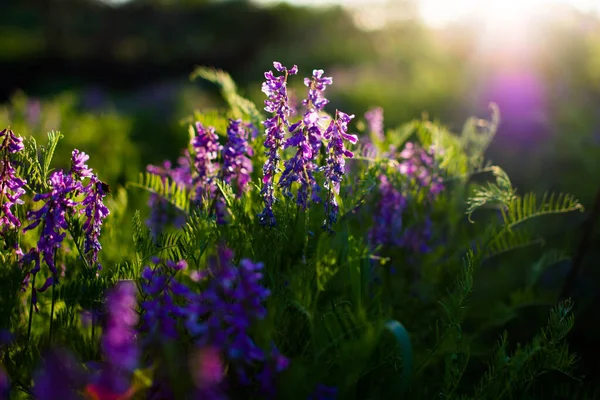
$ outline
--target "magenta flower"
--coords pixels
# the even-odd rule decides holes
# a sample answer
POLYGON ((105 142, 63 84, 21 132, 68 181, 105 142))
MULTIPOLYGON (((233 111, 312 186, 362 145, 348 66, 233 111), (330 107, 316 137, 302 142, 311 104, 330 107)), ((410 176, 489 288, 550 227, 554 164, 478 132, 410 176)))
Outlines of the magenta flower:
POLYGON ((384 110, 380 106, 375 108, 371 109, 365 113, 365 118, 367 122, 368 127, 368 131, 376 140, 381 142, 385 140, 384 131, 384 110))

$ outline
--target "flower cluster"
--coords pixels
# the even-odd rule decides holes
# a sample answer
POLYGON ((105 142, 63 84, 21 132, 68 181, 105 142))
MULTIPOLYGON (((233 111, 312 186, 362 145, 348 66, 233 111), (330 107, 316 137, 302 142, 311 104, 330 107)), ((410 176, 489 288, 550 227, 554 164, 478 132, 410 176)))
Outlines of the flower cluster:
POLYGON ((406 209, 409 202, 406 193, 412 189, 425 190, 429 200, 434 200, 444 188, 443 181, 437 170, 434 149, 425 150, 408 141, 399 153, 392 149, 390 157, 397 160, 396 170, 403 179, 402 184, 394 186, 386 175, 381 175, 379 188, 380 198, 373 220, 373 225, 369 233, 369 239, 372 245, 388 245, 406 248, 413 253, 427 253, 430 249, 428 243, 431 237, 431 231, 432 223, 430 218, 426 217, 422 225, 406 227, 404 222, 406 209))
POLYGON ((336 387, 330 387, 323 384, 318 384, 316 387, 314 392, 309 396, 307 400, 334 400, 337 398, 338 390, 336 387))
MULTIPOLYGON (((147 167, 148 172, 160 176, 164 182, 168 179, 194 193, 193 204, 208 206, 211 212, 215 213, 218 224, 226 223, 226 206, 224 198, 220 195, 217 185, 217 179, 221 179, 231 186, 239 198, 248 188, 253 168, 250 158, 253 154, 253 150, 249 144, 249 139, 256 137, 256 129, 252 124, 244 123, 238 119, 230 119, 227 130, 227 140, 224 146, 219 143, 219 139, 213 127, 205 127, 200 122, 196 122, 193 136, 190 141, 191 155, 186 149, 183 156, 179 158, 177 166, 173 168, 170 161, 165 161, 161 167, 151 165, 147 167), (219 164, 219 156, 223 162, 219 164)), ((173 210, 167 201, 158 195, 151 194, 148 205, 151 209, 151 216, 146 222, 154 234, 159 233, 170 222, 179 228, 185 221, 185 215, 177 210, 173 210)))
POLYGON ((163 337, 174 339, 177 337, 177 320, 183 318, 187 315, 185 309, 177 304, 177 297, 182 296, 189 299, 191 296, 191 292, 188 287, 171 277, 178 271, 183 270, 188 266, 184 261, 174 262, 169 260, 164 263, 164 269, 160 267, 160 260, 155 258, 153 261, 156 267, 154 269, 147 265, 142 272, 142 289, 145 299, 142 303, 142 307, 145 311, 143 317, 142 330, 148 334, 148 339, 153 340, 157 337, 163 337))
POLYGON ((0 132, 0 148, 1 156, 0 186, 1 206, 2 214, 0 217, 0 228, 3 233, 10 229, 15 229, 21 227, 21 222, 13 213, 11 209, 15 204, 24 204, 20 198, 25 192, 24 186, 28 183, 23 179, 16 176, 16 172, 14 168, 14 163, 11 159, 14 155, 24 149, 22 138, 15 135, 12 130, 5 129, 0 132))
MULTIPOLYGON (((302 104, 307 108, 300 120, 290 126, 287 119, 290 114, 287 93, 285 89, 288 74, 286 69, 280 63, 274 62, 276 69, 287 72, 284 76, 275 78, 271 72, 266 73, 267 81, 263 85, 263 90, 268 96, 266 111, 274 113, 273 117, 264 121, 267 138, 264 145, 269 149, 269 158, 264 166, 263 195, 265 206, 263 212, 259 215, 261 223, 272 226, 276 223, 273 213, 274 192, 273 177, 278 170, 279 152, 282 142, 284 150, 290 147, 297 147, 295 155, 284 163, 284 168, 278 183, 284 195, 293 198, 292 185, 295 183, 299 184, 296 194, 296 203, 303 209, 308 209, 310 202, 321 203, 320 188, 315 175, 318 171, 325 171, 325 187, 328 191, 325 203, 326 219, 322 227, 331 231, 331 226, 337 219, 338 208, 335 196, 339 194, 339 185, 345 172, 345 158, 354 156, 351 152, 345 149, 344 139, 356 144, 357 139, 355 135, 347 135, 347 123, 355 117, 338 111, 326 130, 321 126, 321 121, 329 118, 319 115, 329 102, 322 94, 333 81, 331 77, 324 76, 324 70, 313 70, 312 76, 304 79, 304 83, 308 88, 308 93, 302 104), (318 156, 324 141, 327 141, 327 166, 320 168, 318 164, 318 156), (286 127, 292 136, 284 141, 286 127)), ((298 72, 295 65, 293 71, 298 72)))
POLYGON ((28 283, 31 274, 36 275, 40 270, 40 263, 42 259, 52 274, 37 292, 42 292, 57 283, 59 274, 55 264, 56 252, 60 248, 69 228, 67 217, 79 214, 85 214, 85 220, 83 225, 84 241, 83 253, 89 265, 101 269, 101 265, 98 261, 98 253, 101 248, 99 238, 103 221, 109 214, 108 208, 104 205, 103 200, 108 191, 108 186, 97 178, 86 164, 90 156, 75 149, 72 153, 72 166, 70 172, 56 171, 50 175, 48 184, 50 191, 46 193, 36 194, 33 199, 35 202, 44 201, 44 205, 37 210, 28 212, 27 217, 31 222, 22 232, 26 232, 41 225, 42 227, 37 246, 33 248, 22 258, 21 262, 26 264, 34 262, 34 267, 25 277, 24 284, 28 283), (82 183, 85 178, 90 178, 87 186, 82 183), (77 201, 77 196, 83 196, 83 200, 77 201))
POLYGON ((228 140, 222 150, 223 156, 223 179, 226 183, 235 187, 239 196, 249 188, 248 185, 251 179, 250 175, 253 170, 252 162, 249 157, 252 157, 254 153, 248 142, 248 132, 245 128, 241 120, 235 120, 231 119, 227 130, 228 140))
MULTIPOLYGON (((248 330, 255 320, 264 318, 267 311, 263 304, 271 292, 260 284, 262 277, 262 264, 253 262, 247 259, 242 260, 237 268, 232 263, 233 253, 225 248, 220 248, 218 257, 211 260, 209 268, 201 278, 211 277, 206 288, 202 290, 194 302, 190 305, 186 325, 199 347, 214 346, 224 352, 233 370, 242 384, 250 384, 250 379, 247 373, 247 368, 257 363, 265 362, 267 358, 264 352, 254 342, 248 334, 248 330)), ((269 367, 268 362, 265 368, 269 367)))
POLYGON ((285 132, 289 125, 288 119, 292 113, 287 92, 287 82, 288 76, 297 74, 298 70, 296 64, 289 70, 278 62, 273 62, 274 68, 279 72, 285 73, 279 76, 275 76, 272 71, 265 72, 266 81, 262 84, 262 91, 266 94, 268 98, 265 102, 265 111, 274 114, 273 117, 269 118, 263 122, 265 129, 266 137, 264 142, 265 152, 267 159, 263 167, 263 187, 261 191, 264 200, 265 206, 259 217, 261 225, 274 226, 276 222, 273 211, 275 183, 275 176, 279 171, 279 165, 280 157, 279 153, 284 142, 285 132))
POLYGON ((323 135, 322 129, 318 122, 322 119, 318 114, 329 101, 322 96, 322 92, 332 83, 332 78, 323 76, 324 70, 314 70, 311 78, 305 78, 304 83, 309 89, 307 98, 302 101, 307 108, 300 121, 290 126, 289 130, 292 135, 284 144, 284 149, 294 146, 297 150, 295 156, 285 162, 285 167, 278 184, 282 189, 283 193, 289 197, 294 197, 291 191, 294 181, 300 184, 297 194, 297 205, 305 209, 309 206, 308 195, 311 191, 311 201, 317 203, 321 201, 319 194, 320 189, 314 175, 318 168, 316 160, 322 145, 323 135))

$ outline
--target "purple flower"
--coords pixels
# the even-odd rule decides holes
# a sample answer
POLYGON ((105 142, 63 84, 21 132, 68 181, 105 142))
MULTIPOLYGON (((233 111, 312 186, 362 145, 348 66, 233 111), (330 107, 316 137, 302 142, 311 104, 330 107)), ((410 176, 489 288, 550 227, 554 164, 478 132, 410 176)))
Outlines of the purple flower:
POLYGON ((265 73, 266 80, 262 86, 262 91, 266 94, 268 98, 265 102, 265 111, 274 114, 273 117, 263 121, 266 137, 264 142, 265 152, 267 159, 263 167, 263 186, 261 192, 265 206, 263 210, 259 215, 259 221, 262 225, 273 226, 277 223, 273 212, 273 205, 275 201, 274 190, 275 175, 279 172, 280 151, 283 143, 285 132, 289 124, 288 118, 291 114, 292 110, 289 105, 289 100, 287 90, 287 81, 288 75, 295 75, 298 70, 296 64, 289 70, 277 61, 273 63, 275 69, 280 72, 284 72, 284 75, 278 76, 274 76, 273 72, 269 71, 265 73))
POLYGON ((263 304, 271 292, 261 285, 263 264, 255 263, 247 259, 243 259, 237 268, 231 263, 233 255, 227 248, 220 248, 218 258, 211 258, 205 277, 208 281, 206 287, 198 294, 196 300, 188 307, 187 329, 196 340, 198 347, 213 346, 222 350, 229 363, 231 370, 242 384, 249 384, 248 367, 265 362, 266 358, 263 350, 254 343, 248 332, 254 321, 265 317, 267 311, 263 304))
POLYGON ((248 144, 248 133, 240 119, 236 120, 230 119, 227 131, 228 136, 228 140, 222 151, 223 157, 223 180, 228 184, 233 186, 236 190, 238 197, 241 197, 242 193, 249 188, 248 184, 251 178, 250 175, 253 170, 252 162, 248 157, 253 156, 253 150, 248 144))
POLYGON ((158 338, 165 337, 171 339, 176 339, 178 335, 177 328, 177 323, 178 319, 183 319, 186 315, 186 307, 178 305, 177 298, 181 299, 191 301, 192 297, 192 293, 188 287, 171 277, 176 272, 188 267, 184 260, 178 262, 168 261, 164 264, 165 268, 160 268, 160 260, 154 260, 155 265, 154 269, 146 265, 142 273, 142 289, 145 299, 142 303, 142 307, 144 311, 142 323, 142 330, 149 334, 149 340, 152 341, 158 338))
POLYGON ((41 367, 34 374, 33 380, 34 382, 33 393, 35 398, 41 400, 76 400, 81 399, 80 392, 85 386, 87 377, 81 365, 70 352, 60 349, 53 349, 45 358, 41 367))
POLYGON ((319 122, 322 118, 318 114, 328 102, 321 94, 332 82, 332 78, 323 76, 323 70, 314 70, 311 78, 305 78, 304 83, 309 89, 307 98, 302 101, 307 108, 301 120, 289 127, 289 131, 294 135, 287 140, 284 147, 288 148, 293 146, 297 148, 295 156, 285 162, 285 168, 278 183, 286 196, 293 197, 291 190, 292 185, 295 181, 300 184, 297 194, 297 204, 305 210, 309 205, 308 197, 310 192, 312 202, 317 203, 321 201, 319 196, 320 188, 316 181, 314 174, 318 168, 316 162, 322 143, 323 134, 319 122))
POLYGON ((380 107, 377 107, 370 110, 365 113, 365 118, 367 122, 368 126, 368 130, 371 135, 376 138, 376 140, 381 142, 385 140, 384 131, 384 118, 383 114, 384 110, 380 107))
MULTIPOLYGON (((24 149, 21 137, 16 136, 11 130, 3 129, 0 133, 0 138, 1 142, 0 147, 1 157, 0 166, 1 170, 0 175, 0 191, 2 215, 0 217, 0 228, 3 234, 10 229, 16 229, 21 226, 21 222, 13 213, 11 209, 15 204, 23 204, 24 202, 20 198, 25 192, 24 187, 27 181, 16 176, 16 172, 13 165, 12 155, 17 153, 24 149)), ((16 249, 20 251, 17 244, 16 249)))
POLYGON ((108 292, 107 297, 106 308, 107 318, 102 339, 102 347, 105 355, 109 363, 122 369, 129 372, 133 372, 137 366, 138 360, 138 351, 135 338, 136 333, 135 328, 138 321, 138 316, 135 308, 137 304, 136 296, 137 290, 134 281, 120 281, 108 292))
POLYGON ((385 175, 381 175, 379 189, 381 197, 374 214, 374 222, 369 234, 369 240, 372 246, 383 245, 401 245, 403 226, 403 213, 406 207, 407 203, 406 199, 399 190, 394 187, 385 175))
POLYGON ((102 248, 99 239, 101 232, 101 227, 104 219, 108 216, 110 212, 103 202, 103 198, 106 196, 107 186, 94 175, 92 175, 89 184, 83 188, 85 197, 81 203, 83 207, 81 211, 86 217, 83 227, 83 231, 85 232, 84 253, 89 256, 90 265, 98 264, 98 269, 103 268, 98 261, 98 253, 102 248))
POLYGON ((93 175, 92 169, 85 164, 88 159, 89 161, 89 155, 76 149, 74 149, 72 153, 72 165, 71 170, 73 174, 77 177, 81 179, 92 177, 93 175))
POLYGON ((325 172, 325 187, 328 191, 325 203, 325 219, 323 227, 332 232, 332 225, 337 221, 338 207, 336 195, 339 195, 340 185, 345 173, 345 158, 353 158, 353 153, 346 149, 343 141, 348 141, 353 144, 357 142, 357 136, 348 134, 348 124, 354 117, 354 115, 349 115, 337 110, 335 119, 333 119, 324 134, 325 139, 329 140, 327 147, 328 158, 326 166, 323 168, 325 172))
POLYGON ((49 182, 51 191, 44 194, 36 194, 33 199, 35 201, 45 201, 44 205, 38 210, 28 212, 28 219, 33 221, 30 225, 24 228, 23 232, 33 229, 42 223, 42 230, 36 247, 30 250, 28 256, 24 257, 23 262, 28 262, 35 261, 37 266, 30 272, 36 274, 39 270, 39 257, 41 256, 46 264, 49 268, 54 278, 49 278, 43 288, 47 288, 48 282, 52 279, 52 283, 55 284, 57 279, 58 273, 54 261, 56 251, 60 248, 68 227, 66 219, 67 213, 72 211, 78 203, 72 199, 76 191, 82 189, 81 183, 74 181, 72 175, 61 172, 54 172, 50 177, 49 182))
POLYGON ((301 103, 309 108, 313 108, 317 110, 322 110, 330 101, 322 96, 322 92, 326 90, 326 85, 330 85, 334 82, 331 77, 323 77, 324 71, 314 69, 312 74, 312 78, 304 78, 304 84, 309 88, 308 97, 301 103))
POLYGON ((225 223, 225 205, 224 200, 218 192, 216 181, 219 170, 219 165, 215 161, 222 149, 217 136, 213 127, 204 128, 200 122, 196 122, 196 136, 192 139, 191 144, 194 153, 193 162, 195 173, 192 180, 196 190, 196 196, 195 201, 199 204, 205 204, 214 201, 217 223, 225 223))

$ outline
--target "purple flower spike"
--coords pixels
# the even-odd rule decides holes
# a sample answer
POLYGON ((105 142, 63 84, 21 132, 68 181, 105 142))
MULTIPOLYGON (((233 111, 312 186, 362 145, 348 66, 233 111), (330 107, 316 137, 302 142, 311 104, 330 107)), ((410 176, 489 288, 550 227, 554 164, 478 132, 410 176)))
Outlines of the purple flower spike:
POLYGON ((235 120, 231 119, 227 130, 228 140, 222 151, 223 155, 223 180, 228 184, 234 186, 239 197, 249 188, 250 176, 253 170, 252 162, 249 157, 253 156, 253 150, 248 144, 248 133, 241 120, 235 120))
POLYGON ((275 69, 279 72, 284 72, 284 75, 276 77, 271 70, 265 73, 266 80, 262 86, 262 91, 269 97, 265 101, 265 111, 275 115, 263 122, 266 137, 264 142, 265 152, 267 159, 263 167, 263 186, 261 192, 265 206, 263 210, 259 215, 259 220, 260 224, 268 226, 275 226, 276 220, 273 211, 273 205, 276 200, 274 193, 275 176, 279 171, 280 151, 282 147, 285 133, 289 125, 288 119, 292 112, 289 103, 287 88, 287 81, 288 75, 295 75, 299 69, 295 65, 289 70, 278 62, 274 62, 275 69))
POLYGON ((369 240, 373 247, 380 245, 402 245, 403 231, 403 213, 406 207, 407 201, 400 191, 394 187, 385 175, 381 175, 379 189, 381 196, 377 209, 374 215, 374 224, 369 233, 369 240))
POLYGON ((294 157, 285 162, 285 168, 278 183, 286 196, 293 197, 291 189, 294 182, 301 184, 297 194, 297 205, 305 209, 309 207, 309 193, 312 202, 317 203, 321 201, 319 194, 321 189, 317 183, 314 174, 318 169, 316 162, 322 143, 323 137, 322 129, 319 123, 323 118, 319 116, 319 112, 329 102, 321 94, 332 82, 332 78, 323 76, 323 70, 314 70, 311 78, 305 78, 304 83, 309 89, 307 98, 302 103, 308 107, 300 121, 292 125, 289 129, 293 136, 285 142, 285 148, 295 146, 297 150, 294 157))
POLYGON ((137 292, 136 286, 133 281, 119 281, 112 290, 108 293, 106 307, 107 317, 107 321, 102 340, 102 347, 105 355, 109 363, 122 369, 129 372, 133 372, 137 366, 138 362, 138 351, 135 338, 136 333, 135 328, 138 321, 138 316, 135 308, 137 304, 136 296, 137 292))
POLYGON ((89 256, 89 261, 91 265, 98 264, 98 269, 103 268, 98 261, 98 254, 102 247, 99 241, 99 237, 101 233, 101 228, 103 221, 110 213, 109 209, 103 204, 103 199, 106 195, 106 185, 102 182, 94 175, 92 175, 90 182, 84 189, 85 197, 81 204, 84 208, 81 211, 86 217, 83 227, 85 234, 84 249, 84 253, 89 256))
MULTIPOLYGON (((10 130, 5 129, 0 132, 0 138, 1 142, 0 147, 1 158, 0 165, 0 191, 1 203, 0 230, 4 233, 10 229, 18 229, 21 225, 21 221, 13 214, 12 207, 16 204, 23 204, 24 202, 20 198, 25 192, 24 186, 27 184, 27 181, 16 176, 16 172, 13 165, 12 155, 22 151, 24 147, 22 142, 22 138, 17 136, 10 130)), ((15 250, 19 251, 18 245, 15 250)))
POLYGON ((326 166, 323 168, 325 172, 325 187, 328 191, 325 203, 325 219, 323 227, 331 232, 333 224, 337 221, 338 211, 338 207, 336 195, 339 195, 340 185, 345 173, 345 158, 353 158, 353 153, 345 148, 344 140, 353 144, 358 141, 357 136, 348 134, 348 124, 354 117, 354 115, 349 115, 337 110, 335 119, 331 121, 329 126, 323 135, 329 141, 327 147, 328 158, 326 166))

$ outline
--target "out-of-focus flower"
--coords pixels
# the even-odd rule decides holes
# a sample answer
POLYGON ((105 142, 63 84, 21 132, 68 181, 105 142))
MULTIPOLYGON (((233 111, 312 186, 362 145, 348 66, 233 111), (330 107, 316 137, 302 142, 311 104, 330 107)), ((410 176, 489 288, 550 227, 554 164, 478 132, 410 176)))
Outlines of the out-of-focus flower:
POLYGON ((70 353, 62 349, 53 349, 44 359, 41 367, 34 374, 33 380, 34 384, 33 389, 33 393, 36 399, 43 400, 81 400, 80 393, 85 386, 88 378, 82 366, 76 358, 70 353))
POLYGON ((365 113, 365 118, 367 122, 368 127, 368 131, 376 140, 381 142, 385 140, 384 131, 384 110, 380 106, 375 108, 371 109, 365 113))
POLYGON ((265 206, 263 210, 259 215, 259 221, 262 225, 273 226, 277 223, 273 211, 273 205, 276 200, 274 194, 275 175, 279 172, 280 151, 282 147, 285 133, 289 125, 288 119, 291 114, 292 110, 289 105, 289 100, 287 90, 287 79, 289 75, 295 75, 298 71, 296 64, 289 70, 278 62, 273 62, 274 67, 278 72, 282 72, 285 74, 276 77, 271 70, 265 73, 266 80, 262 86, 262 90, 268 97, 266 101, 264 110, 275 115, 262 122, 265 128, 266 137, 264 142, 265 152, 267 159, 263 167, 263 186, 261 192, 265 206))
POLYGON ((379 190, 381 198, 374 214, 374 222, 369 234, 369 240, 372 246, 383 245, 400 245, 402 236, 403 224, 403 213, 406 207, 407 201, 400 191, 393 186, 386 175, 381 175, 379 179, 380 181, 379 190))
POLYGON ((233 187, 239 197, 249 188, 248 184, 250 181, 250 175, 253 170, 252 161, 248 158, 253 156, 253 150, 248 144, 248 133, 241 120, 235 120, 231 119, 227 130, 228 140, 222 151, 223 157, 223 180, 233 187))
POLYGON ((136 296, 137 290, 134 281, 120 281, 107 293, 106 308, 106 322, 101 342, 105 358, 105 362, 101 364, 88 387, 88 391, 96 395, 101 400, 109 398, 121 398, 131 390, 131 377, 138 365, 139 351, 136 341, 136 326, 139 319, 135 308, 137 304, 136 296))

